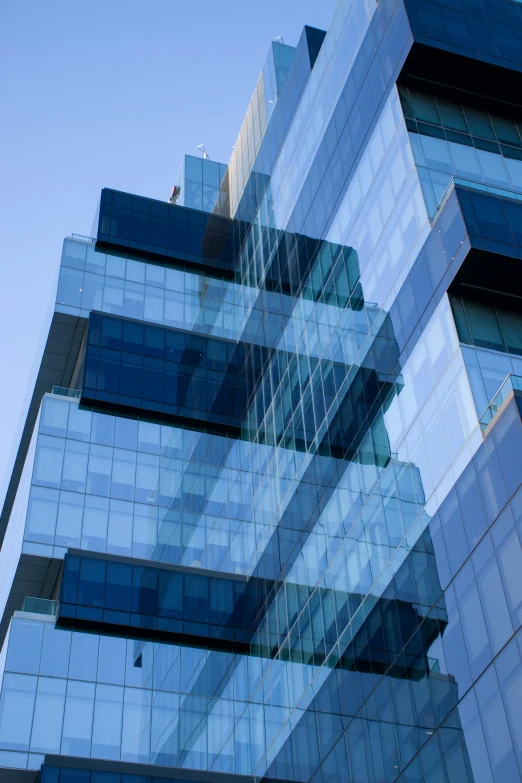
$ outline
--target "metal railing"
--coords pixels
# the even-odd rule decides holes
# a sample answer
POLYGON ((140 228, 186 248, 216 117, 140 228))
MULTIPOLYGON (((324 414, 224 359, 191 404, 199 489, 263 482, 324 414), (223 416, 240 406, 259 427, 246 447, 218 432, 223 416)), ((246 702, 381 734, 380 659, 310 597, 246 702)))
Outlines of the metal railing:
POLYGON ((59 609, 59 601, 33 597, 25 597, 23 603, 21 612, 23 612, 39 614, 51 616, 57 616, 59 609))
POLYGON ((52 389, 52 394, 55 395, 64 396, 77 399, 81 397, 81 390, 75 389, 71 389, 67 387, 53 386, 52 389))
POLYGON ((522 391, 522 377, 510 373, 506 378, 498 391, 480 418, 480 425, 483 433, 497 413, 502 405, 511 393, 515 390, 522 391))

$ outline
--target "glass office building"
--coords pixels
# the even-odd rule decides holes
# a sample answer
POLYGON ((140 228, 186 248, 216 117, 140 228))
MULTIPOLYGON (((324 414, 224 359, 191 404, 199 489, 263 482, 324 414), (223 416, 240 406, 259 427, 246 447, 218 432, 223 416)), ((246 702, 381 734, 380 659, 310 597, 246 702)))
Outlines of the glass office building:
POLYGON ((340 0, 328 32, 305 27, 296 48, 272 44, 228 166, 188 160, 181 182, 194 184, 176 205, 109 189, 102 190, 95 236, 65 238, 54 315, 0 521, 0 780, 48 783, 154 783, 159 780, 205 783, 510 783, 522 780, 522 78, 522 4, 513 0, 340 0))

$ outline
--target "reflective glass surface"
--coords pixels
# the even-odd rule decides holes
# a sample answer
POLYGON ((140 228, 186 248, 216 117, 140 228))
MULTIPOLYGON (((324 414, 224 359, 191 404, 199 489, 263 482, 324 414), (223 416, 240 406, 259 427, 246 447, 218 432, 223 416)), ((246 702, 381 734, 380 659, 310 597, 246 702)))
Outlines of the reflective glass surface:
POLYGON ((107 189, 103 189, 101 198, 97 241, 106 245, 133 249, 147 253, 181 259, 201 265, 208 265, 230 273, 233 269, 232 234, 230 221, 213 215, 211 222, 208 213, 107 189))
POLYGON ((228 215, 228 199, 226 191, 221 185, 227 173, 227 165, 201 156, 184 155, 178 178, 178 185, 181 189, 180 195, 177 202, 179 205, 202 211, 211 213, 215 211, 220 214, 228 215))
POLYGON ((78 779, 98 783, 103 763, 115 783, 134 783, 126 775, 158 773, 212 783, 235 778, 300 783, 504 783, 522 778, 521 405, 508 393, 485 429, 479 420, 508 374, 522 375, 521 205, 508 191, 520 189, 521 133, 519 97, 520 59, 522 6, 511 0, 341 0, 327 34, 306 27, 295 49, 273 41, 225 176, 218 163, 186 156, 186 197, 198 198, 197 210, 104 189, 97 244, 70 238, 64 243, 56 310, 74 321, 76 368, 70 371, 81 397, 45 394, 0 561, 0 583, 7 635, 0 655, 0 767, 38 770, 48 755, 81 757, 85 763, 68 770, 53 761, 43 773, 44 783, 78 779), (472 72, 491 75, 497 93, 482 97, 472 72), (218 190, 228 198, 229 216, 209 207, 218 190), (57 602, 55 615, 36 614, 42 600, 57 602), (438 78, 428 78, 429 59, 438 78))

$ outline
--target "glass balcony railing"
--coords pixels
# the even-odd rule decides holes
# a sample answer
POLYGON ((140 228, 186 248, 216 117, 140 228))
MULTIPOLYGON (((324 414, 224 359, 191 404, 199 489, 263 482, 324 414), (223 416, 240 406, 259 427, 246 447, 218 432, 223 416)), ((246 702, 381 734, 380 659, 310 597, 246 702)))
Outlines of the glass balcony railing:
POLYGON ((502 405, 514 389, 522 392, 522 377, 517 375, 509 374, 506 378, 502 385, 480 418, 480 423, 482 431, 484 432, 497 413, 502 405))
POLYGON ((67 387, 53 386, 52 389, 52 394, 74 398, 80 398, 81 394, 81 390, 71 389, 67 387))
POLYGON ((51 616, 57 616, 58 614, 59 602, 54 600, 31 597, 25 597, 22 607, 22 612, 41 614, 51 616))
POLYGON ((96 242, 96 237, 94 237, 73 233, 71 235, 73 239, 80 240, 85 242, 89 242, 93 244, 97 243, 96 242))
POLYGON ((440 213, 445 205, 451 192, 455 186, 459 186, 501 197, 522 201, 522 192, 512 190, 502 187, 460 177, 455 176, 451 178, 445 191, 437 206, 436 210, 431 218, 432 224, 440 213))

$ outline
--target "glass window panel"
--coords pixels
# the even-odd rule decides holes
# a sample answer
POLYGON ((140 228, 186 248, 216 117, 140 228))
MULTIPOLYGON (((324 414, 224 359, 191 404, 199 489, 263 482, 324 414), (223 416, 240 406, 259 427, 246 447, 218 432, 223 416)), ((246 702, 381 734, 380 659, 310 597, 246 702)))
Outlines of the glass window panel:
POLYGON ((91 432, 92 414, 90 411, 84 410, 80 410, 77 405, 70 405, 71 410, 70 411, 68 425, 67 437, 73 439, 85 441, 89 441, 91 432))
POLYGON ((144 315, 144 285, 140 283, 136 283, 128 280, 125 285, 124 305, 123 310, 125 317, 130 318, 143 319, 144 315))
POLYGON ((459 572, 455 578, 455 592, 459 606, 459 614, 469 659, 472 674, 475 679, 491 660, 492 654, 476 583, 470 561, 468 561, 459 572))
POLYGON ((137 450, 138 420, 119 417, 117 417, 115 421, 115 439, 114 443, 117 447, 126 449, 137 450))
POLYGON ((185 206, 190 208, 200 210, 202 209, 202 200, 203 188, 202 184, 194 181, 186 180, 185 183, 185 206))
POLYGON ((82 532, 82 548, 88 549, 94 551, 106 551, 109 504, 109 499, 102 497, 90 497, 88 494, 85 499, 84 518, 82 532))
POLYGON ((54 678, 39 677, 36 698, 31 739, 31 751, 43 753, 59 753, 61 740, 66 686, 66 680, 54 678))
POLYGON ((95 683, 79 682, 70 679, 67 684, 67 690, 64 717, 63 735, 61 753, 65 755, 81 757, 90 757, 95 693, 95 683))
POLYGON ((144 452, 155 454, 160 454, 160 443, 161 427, 160 425, 140 420, 138 430, 138 450, 144 452))
POLYGON ((38 439, 37 444, 33 478, 35 483, 50 487, 60 488, 65 443, 65 439, 42 435, 38 439))
POLYGON ((164 317, 164 291, 161 289, 155 288, 151 286, 145 286, 144 319, 149 322, 163 323, 164 317))
POLYGON ((11 626, 6 664, 6 670, 14 672, 29 674, 38 674, 43 636, 45 623, 26 620, 20 618, 13 621, 11 626))
POLYGON ((495 310, 491 307, 471 300, 465 300, 465 309, 469 326, 474 344, 482 348, 487 348, 499 351, 505 351, 504 342, 495 310))
POLYGON ((462 108, 459 104, 452 103, 443 99, 437 98, 437 104, 443 126, 450 129, 467 133, 469 132, 462 108))
POLYGON ((69 663, 72 633, 63 629, 56 630, 53 624, 47 622, 43 624, 44 630, 42 650, 40 664, 40 674, 50 677, 58 677, 67 678, 69 663))
POLYGON ((493 140, 493 142, 496 138, 488 114, 479 110, 467 107, 464 107, 464 110, 471 135, 493 140))
POLYGON ((152 326, 146 326, 144 332, 144 354, 147 356, 162 359, 164 358, 165 346, 165 331, 164 329, 152 326))
POLYGON ((43 765, 41 769, 41 783, 59 783, 60 767, 52 767, 47 765, 43 765))
POLYGON ((499 780, 517 780, 519 772, 514 753, 505 711, 502 700, 502 696, 494 667, 489 667, 476 684, 476 693, 479 710, 482 720, 486 742, 495 776, 499 780))
POLYGON ((420 93, 414 90, 410 90, 410 98, 415 117, 417 120, 439 125, 440 123, 440 118, 435 100, 432 96, 420 93))
POLYGON ((459 340, 467 344, 473 344, 472 338, 468 324, 464 305, 460 297, 450 296, 451 306, 457 329, 459 340))
POLYGON ((483 173, 477 152, 473 147, 464 146, 450 141, 449 148, 454 169, 454 173, 462 177, 475 180, 479 182, 483 180, 483 173))
POLYGON ((515 122, 512 120, 492 115, 490 118, 492 122, 497 138, 500 142, 516 146, 520 146, 520 139, 515 122))
POLYGON ((100 682, 115 685, 123 685, 125 680, 125 666, 127 641, 123 638, 107 636, 100 636, 97 681, 100 682))
POLYGON ((478 352, 473 349, 463 348, 462 350, 474 400, 477 412, 481 416, 487 407, 491 399, 488 395, 478 360, 478 352))
MULTIPOLYGON (((115 278, 106 277, 104 289, 103 304, 102 308, 104 312, 111 313, 118 315, 123 315, 124 291, 124 280, 120 280, 115 278)), ((116 259, 121 262, 125 263, 123 259, 116 259)), ((107 266, 109 267, 109 262, 107 266)))
POLYGON ((159 490, 159 459, 152 455, 138 453, 136 476, 136 487, 135 498, 137 502, 144 503, 156 503, 159 490))
POLYGON ((134 500, 134 489, 136 474, 136 453, 125 449, 115 448, 113 456, 111 492, 111 497, 123 500, 134 500))
POLYGON ((92 738, 92 755, 101 758, 117 760, 120 756, 123 708, 123 687, 108 685, 97 685, 92 738))
POLYGON ((107 551, 117 554, 124 555, 130 555, 132 546, 133 512, 133 503, 119 500, 111 500, 110 507, 107 546, 107 551))
POLYGON ((136 404, 139 408, 139 400, 142 396, 143 374, 143 356, 132 353, 121 353, 120 378, 120 395, 125 398, 130 397, 135 398, 136 404))
POLYGON ((498 653, 512 635, 513 629, 497 562, 490 537, 486 536, 479 544, 472 556, 472 560, 491 646, 494 656, 498 653))
POLYGON ((517 189, 522 188, 522 161, 507 158, 505 161, 506 166, 508 170, 509 176, 512 183, 517 189))
POLYGON ((106 275, 117 278, 125 278, 126 263, 126 259, 125 258, 110 254, 107 254, 106 263, 106 275))
POLYGON ((157 542, 158 528, 158 511, 157 507, 136 503, 134 509, 133 541, 132 544, 132 556, 145 559, 153 559, 153 556, 157 542))
POLYGON ((26 675, 4 673, 0 698, 0 747, 10 750, 28 751, 36 691, 37 677, 26 675))
POLYGON ((177 291, 165 291, 165 316, 164 321, 167 326, 184 327, 184 294, 177 291))
POLYGON ((165 267, 154 264, 146 264, 146 283, 157 287, 164 288, 165 286, 165 267))
POLYGON ((506 165, 502 156, 495 153, 478 149, 477 154, 486 181, 502 186, 510 186, 511 180, 506 165))
POLYGON ((461 721, 474 777, 475 783, 490 783, 493 779, 481 721, 474 690, 472 689, 466 695, 459 705, 459 717, 461 721))
POLYGON ((78 587, 78 603, 86 606, 103 608, 104 602, 106 575, 106 561, 100 559, 82 558, 80 564, 80 573, 78 587))
POLYGON ((506 378, 511 373, 512 369, 510 360, 508 356, 480 350, 476 352, 489 403, 492 399, 506 378))
POLYGON ((106 263, 106 253, 96 250, 96 245, 87 245, 86 266, 86 270, 101 275, 105 275, 106 263))
POLYGON ((507 217, 510 229, 514 239, 515 244, 522 246, 522 204, 519 202, 515 202, 507 199, 503 201, 504 211, 507 217))
POLYGON ((105 607, 114 610, 130 612, 131 601, 132 566, 127 563, 113 562, 107 563, 107 577, 105 599, 105 607))
POLYGON ((101 391, 109 392, 113 394, 117 394, 119 390, 121 352, 103 348, 99 350, 99 358, 97 380, 97 389, 101 391))
POLYGON ((514 747, 519 763, 522 759, 522 669, 520 655, 515 640, 512 640, 498 657, 495 663, 506 714, 514 747))
POLYGON ((59 494, 58 490, 32 486, 28 506, 28 516, 26 526, 26 535, 29 540, 45 543, 54 543, 54 538, 58 508, 59 494))
POLYGON ((126 279, 133 282, 144 283, 145 279, 145 269, 146 265, 142 262, 130 259, 127 259, 126 272, 126 279))
POLYGON ((184 174, 186 179, 188 179, 201 182, 203 178, 203 159, 190 155, 185 155, 184 160, 184 174))
POLYGON ((432 170, 430 173, 431 180, 437 204, 439 204, 446 193, 451 180, 451 175, 443 171, 441 166, 441 171, 432 170))
POLYGON ((179 766, 179 740, 180 732, 170 730, 171 725, 177 725, 179 718, 179 696, 175 693, 156 691, 152 705, 151 734, 151 752, 157 755, 157 763, 168 766, 179 766))
POLYGON ((207 159, 203 161, 203 183, 207 185, 211 185, 219 188, 220 182, 220 171, 218 162, 212 161, 207 159))
POLYGON ((507 508, 496 521, 491 533, 499 567, 513 624, 516 628, 522 621, 522 580, 519 576, 522 572, 522 550, 513 519, 511 509, 507 508))
POLYGON ((65 266, 69 266, 81 269, 85 268, 85 264, 87 245, 85 242, 76 241, 71 239, 65 239, 63 245, 62 262, 65 266))
POLYGON ((62 267, 60 271, 56 300, 58 304, 66 305, 72 307, 80 308, 81 304, 84 274, 83 271, 62 267))
POLYGON ((66 436, 68 417, 71 406, 69 403, 59 399, 48 396, 43 399, 39 430, 43 434, 64 437, 66 436))
POLYGON ((181 434, 182 431, 173 427, 162 425, 161 430, 161 453, 166 457, 180 456, 181 434))
POLYGON ((78 492, 86 492, 87 469, 89 456, 89 444, 76 441, 67 440, 66 443, 62 475, 62 489, 78 492))
POLYGON ((104 772, 93 770, 91 774, 91 779, 89 783, 122 783, 126 777, 129 777, 130 783, 142 783, 142 778, 144 783, 150 783, 148 776, 130 776, 122 775, 118 772, 104 772))
POLYGON ((133 688, 126 688, 125 693, 123 723, 121 758, 125 761, 143 763, 149 762, 150 748, 150 738, 151 704, 152 691, 133 688))
POLYGON ((73 679, 89 681, 95 681, 97 669, 98 659, 99 636, 92 634, 73 632, 71 642, 71 649, 69 667, 69 678, 73 679))
POLYGON ((99 413, 92 413, 92 441, 97 444, 111 446, 114 444, 115 417, 99 413))
POLYGON ((123 351, 138 354, 143 354, 144 329, 145 325, 130 321, 125 321, 123 327, 123 351))
POLYGON ((215 206, 219 196, 219 187, 214 187, 205 185, 203 186, 202 201, 202 207, 204 211, 212 212, 215 206))
POLYGON ((85 310, 94 310, 98 311, 102 310, 104 282, 105 284, 105 277, 101 275, 86 272, 84 278, 82 290, 81 308, 85 310))
POLYGON ((113 449, 109 447, 91 444, 89 458, 87 480, 87 493, 102 496, 110 496, 112 464, 112 455, 113 449))
POLYGON ((157 614, 157 592, 158 570, 151 568, 144 568, 135 566, 133 570, 133 588, 132 611, 140 613, 153 615, 157 614))
POLYGON ((73 492, 61 491, 56 528, 55 544, 61 546, 80 547, 83 517, 84 503, 84 495, 73 492))
POLYGON ((174 291, 183 292, 184 290, 184 281, 185 273, 181 270, 166 268, 166 274, 165 285, 167 289, 174 291))
POLYGON ((503 310, 497 310, 497 313, 507 352, 522 356, 522 315, 517 313, 503 310))

